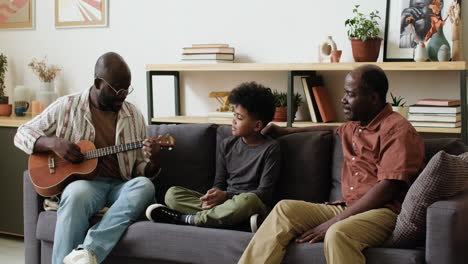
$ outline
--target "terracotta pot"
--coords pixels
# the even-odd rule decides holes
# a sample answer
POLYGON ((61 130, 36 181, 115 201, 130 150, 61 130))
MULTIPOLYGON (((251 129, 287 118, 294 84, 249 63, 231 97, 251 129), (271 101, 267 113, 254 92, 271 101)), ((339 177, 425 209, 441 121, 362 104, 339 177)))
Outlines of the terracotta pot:
POLYGON ((0 116, 10 116, 12 112, 12 104, 0 104, 0 116))
POLYGON ((287 107, 276 107, 274 116, 273 121, 279 122, 283 122, 287 121, 287 107))
POLYGON ((376 62, 378 58, 379 55, 382 38, 370 38, 363 42, 358 38, 350 38, 354 60, 357 62, 376 62))
MULTIPOLYGON (((287 120, 287 107, 276 107, 275 109, 275 113, 273 119, 273 121, 278 122, 286 122, 287 120)), ((297 108, 294 110, 293 111, 294 115, 293 119, 294 121, 295 115, 296 111, 297 113, 297 108)))

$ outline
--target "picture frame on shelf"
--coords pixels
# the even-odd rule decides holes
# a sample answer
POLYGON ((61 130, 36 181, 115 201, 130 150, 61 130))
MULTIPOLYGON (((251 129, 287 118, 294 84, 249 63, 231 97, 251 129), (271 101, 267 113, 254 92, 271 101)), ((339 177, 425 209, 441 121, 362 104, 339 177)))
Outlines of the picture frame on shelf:
POLYGON ((109 0, 77 0, 73 1, 69 0, 55 0, 55 28, 70 28, 93 27, 108 27, 108 16, 109 0))
POLYGON ((34 29, 35 4, 35 0, 12 1, 10 0, 0 0, 0 29, 34 29))
MULTIPOLYGON (((387 0, 386 7, 385 32, 384 45, 384 61, 413 61, 414 49, 417 43, 424 42, 424 38, 431 27, 431 20, 432 10, 428 7, 434 0, 387 0)), ((446 38, 452 47, 452 26, 449 18, 443 27, 443 31, 446 38)), ((454 3, 452 0, 442 0, 442 7, 441 9, 442 19, 446 19, 448 15, 450 5, 454 3)), ((461 0, 456 1, 461 4, 461 0)))

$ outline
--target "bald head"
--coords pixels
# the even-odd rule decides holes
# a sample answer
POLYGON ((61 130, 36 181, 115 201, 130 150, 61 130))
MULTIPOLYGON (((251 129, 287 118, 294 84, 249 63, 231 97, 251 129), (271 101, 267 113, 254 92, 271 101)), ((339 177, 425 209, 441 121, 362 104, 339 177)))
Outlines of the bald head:
POLYGON ((109 82, 126 83, 126 82, 131 83, 131 73, 129 68, 127 64, 122 57, 118 54, 114 52, 108 52, 99 57, 96 63, 95 68, 95 78, 103 78, 109 82))
POLYGON ((384 71, 379 67, 375 65, 370 64, 366 64, 355 69, 348 74, 353 77, 359 84, 359 89, 365 94, 370 95, 374 92, 378 94, 381 103, 383 106, 386 102, 386 96, 388 89, 388 80, 384 71))

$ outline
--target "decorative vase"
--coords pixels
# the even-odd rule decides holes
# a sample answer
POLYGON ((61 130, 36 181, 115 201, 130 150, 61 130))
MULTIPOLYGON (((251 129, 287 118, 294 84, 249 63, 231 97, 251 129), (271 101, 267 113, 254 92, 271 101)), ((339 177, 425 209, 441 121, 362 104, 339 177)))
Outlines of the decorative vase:
POLYGON ((334 63, 338 63, 340 60, 342 54, 342 50, 333 50, 331 53, 331 62, 334 63))
POLYGON ((441 46, 445 44, 449 47, 448 51, 450 55, 450 47, 449 43, 445 37, 443 30, 443 26, 440 26, 435 34, 433 34, 429 41, 427 45, 427 49, 429 58, 432 61, 438 61, 437 55, 441 46))
POLYGON ((423 62, 428 60, 428 56, 426 48, 423 42, 421 42, 415 47, 414 52, 414 61, 419 62, 423 62))
POLYGON ((377 38, 369 38, 362 42, 360 38, 350 38, 352 49, 353 57, 356 62, 376 62, 379 55, 382 38, 375 37, 377 38))
POLYGON ((53 82, 41 82, 40 88, 37 93, 36 96, 36 100, 42 103, 43 107, 44 108, 45 108, 54 101, 58 98, 58 94, 55 91, 53 82))
POLYGON ((324 60, 327 62, 331 62, 332 51, 338 50, 335 42, 334 41, 331 36, 328 36, 326 40, 320 44, 320 51, 322 59, 322 61, 324 60))
POLYGON ((449 46, 448 46, 444 44, 444 45, 441 46, 437 54, 438 61, 449 61, 450 59, 450 50, 449 46))

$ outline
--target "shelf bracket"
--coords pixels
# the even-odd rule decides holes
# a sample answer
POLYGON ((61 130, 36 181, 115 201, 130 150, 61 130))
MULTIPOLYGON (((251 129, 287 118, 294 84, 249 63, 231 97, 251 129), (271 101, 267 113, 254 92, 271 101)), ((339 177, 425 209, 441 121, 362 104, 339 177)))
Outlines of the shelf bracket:
POLYGON ((468 145, 468 118, 467 120, 468 114, 468 100, 467 96, 468 96, 466 77, 467 78, 468 71, 464 70, 463 70, 461 71, 460 72, 460 90, 461 108, 462 124, 461 133, 461 137, 465 145, 468 145))

